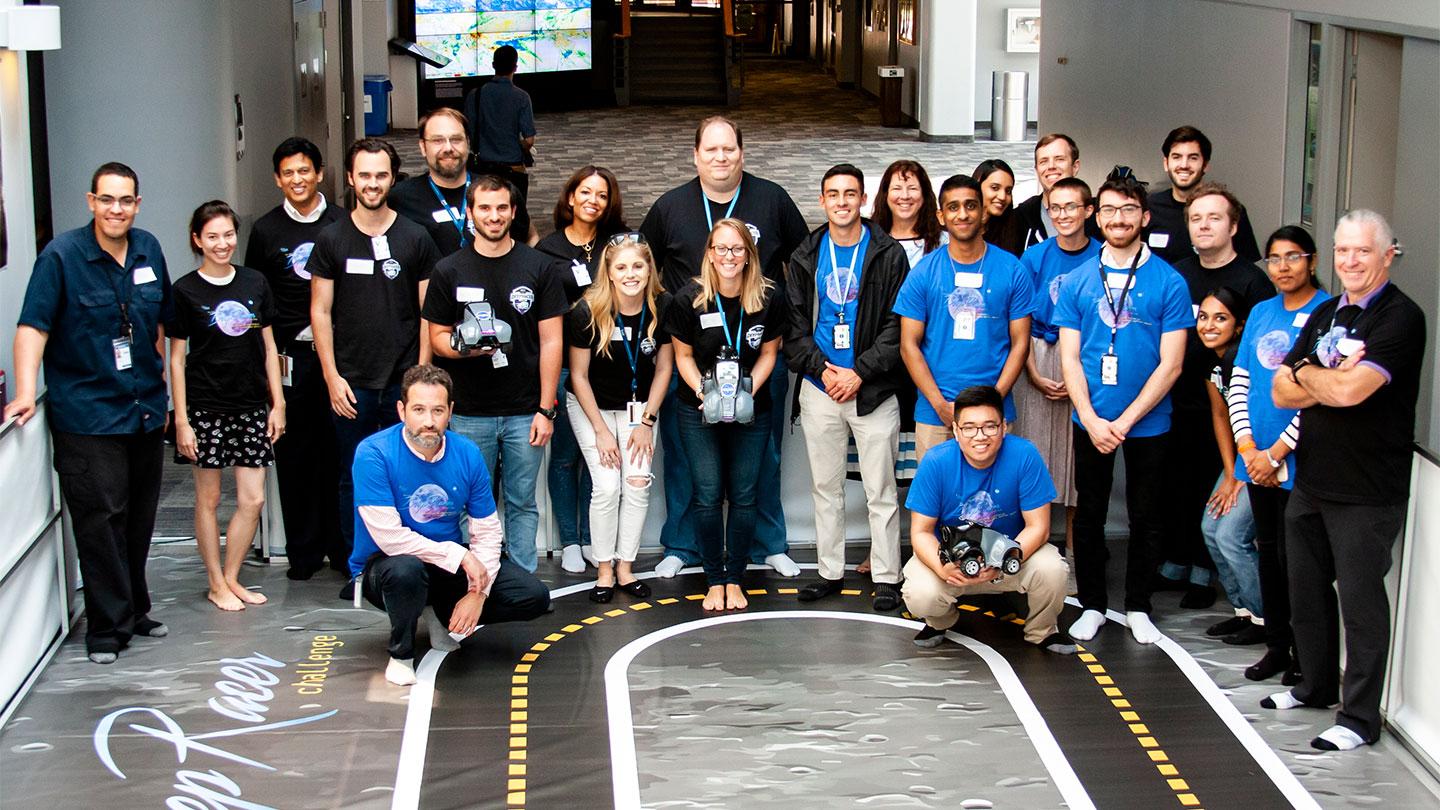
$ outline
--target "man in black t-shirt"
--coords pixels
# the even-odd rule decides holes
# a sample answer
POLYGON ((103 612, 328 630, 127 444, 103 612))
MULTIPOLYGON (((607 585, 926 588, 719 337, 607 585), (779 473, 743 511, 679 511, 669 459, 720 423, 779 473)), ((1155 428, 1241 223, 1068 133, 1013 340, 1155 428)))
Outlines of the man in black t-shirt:
MULTIPOLYGON (((1214 603, 1215 591, 1211 584, 1214 565, 1209 556, 1201 530, 1201 517, 1223 465, 1216 440, 1206 386, 1215 362, 1215 352, 1205 348, 1195 330, 1190 330, 1182 373, 1171 391, 1173 412, 1165 465, 1166 489, 1177 500, 1167 512, 1169 527, 1158 588, 1187 590, 1180 606, 1203 610, 1214 603)), ((1184 210, 1188 241, 1196 251, 1174 266, 1185 280, 1195 312, 1208 293, 1225 286, 1239 294, 1248 309, 1275 294, 1273 284, 1255 261, 1238 254, 1233 240, 1244 212, 1240 202, 1222 185, 1208 182, 1193 187, 1184 210)))
MULTIPOLYGON (((713 222, 732 216, 746 222, 758 249, 763 273, 777 285, 777 295, 784 297, 784 263, 809 232, 803 217, 791 197, 777 184, 744 171, 743 138, 738 124, 716 115, 701 122, 696 131, 694 157, 698 177, 662 195, 650 209, 640 229, 653 251, 665 289, 673 294, 697 275, 713 222)), ((781 505, 779 467, 789 376, 782 357, 769 380, 770 395, 782 406, 771 410, 771 443, 762 459, 755 547, 751 557, 757 562, 764 560, 785 576, 797 576, 800 570, 788 556, 784 517, 781 505)), ((667 517, 661 536, 667 556, 656 569, 663 576, 673 576, 684 563, 694 564, 700 559, 694 530, 687 513, 691 497, 689 468, 681 450, 672 396, 668 398, 660 418, 667 517)))
POLYGON ((555 401, 563 351, 563 316, 569 309, 560 278, 567 268, 556 260, 512 239, 510 230, 520 197, 513 184, 489 175, 476 178, 469 189, 469 213, 476 226, 474 243, 437 263, 423 311, 436 364, 450 373, 454 383, 455 412, 451 425, 454 430, 477 443, 490 470, 498 469, 505 502, 505 552, 511 561, 532 572, 537 568, 536 539, 539 519, 536 497, 537 478, 557 414, 555 401), (474 316, 488 309, 500 346, 458 350, 451 344, 453 335, 469 309, 474 316))
POLYGON ((1062 133, 1050 133, 1038 139, 1034 152, 1035 171, 1041 192, 1016 205, 1016 214, 1021 220, 1026 231, 1025 247, 1034 246, 1058 234, 1048 212, 1050 190, 1059 179, 1078 176, 1079 170, 1079 148, 1071 137, 1062 133))
POLYGON ((1390 227, 1377 212, 1360 209, 1342 216, 1334 232, 1334 266, 1344 293, 1316 307, 1273 381, 1272 395, 1278 408, 1299 408, 1302 428, 1296 451, 1296 478, 1285 516, 1293 631, 1304 680, 1297 687, 1262 700, 1264 708, 1327 707, 1342 699, 1335 724, 1310 742, 1320 750, 1346 750, 1375 742, 1381 731, 1380 707, 1389 645, 1390 618, 1385 579, 1391 564, 1391 549, 1404 521, 1408 502, 1416 410, 1427 331, 1423 311, 1389 280, 1389 267, 1397 251, 1390 227), (1336 589, 1344 616, 1346 661, 1341 692, 1336 589))
POLYGON ((343 209, 329 204, 318 188, 325 176, 321 152, 311 141, 296 137, 281 142, 272 156, 276 184, 284 196, 283 202, 254 222, 245 253, 245 264, 261 273, 270 285, 275 305, 274 338, 280 354, 289 430, 286 440, 275 445, 276 471, 289 565, 287 576, 297 580, 307 579, 323 566, 327 552, 334 567, 342 571, 348 562, 344 553, 343 536, 335 520, 338 506, 335 472, 337 461, 327 390, 314 345, 310 324, 311 276, 308 266, 318 233, 344 216, 343 209))
MULTIPOLYGON (((1178 268, 1178 262, 1192 255, 1192 247, 1186 223, 1184 205, 1189 195, 1204 179, 1210 164, 1213 145, 1205 134, 1192 126, 1182 126, 1170 131, 1162 145, 1162 163, 1171 183, 1171 188, 1158 190, 1149 195, 1151 218, 1145 232, 1146 244, 1158 255, 1178 268)), ((1234 249, 1242 257, 1255 262, 1261 258, 1254 231, 1242 206, 1236 222, 1234 249)))
POLYGON ((357 446, 367 435, 398 421, 399 383, 405 368, 430 361, 429 341, 423 341, 420 313, 429 276, 440 254, 427 230, 392 211, 386 202, 401 160, 389 142, 366 138, 352 144, 346 156, 347 180, 355 190, 357 208, 319 234, 307 268, 312 274, 311 318, 317 355, 326 384, 336 436, 340 472, 339 497, 345 561, 349 556, 355 525, 351 468, 357 446))

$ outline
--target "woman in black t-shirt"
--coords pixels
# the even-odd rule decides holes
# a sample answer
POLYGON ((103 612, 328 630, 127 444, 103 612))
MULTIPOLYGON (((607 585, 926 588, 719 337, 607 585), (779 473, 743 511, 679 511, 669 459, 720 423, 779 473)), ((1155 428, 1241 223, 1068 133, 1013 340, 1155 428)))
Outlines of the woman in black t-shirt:
POLYGON ((755 243, 745 222, 728 217, 715 224, 707 240, 699 277, 676 293, 665 318, 674 346, 676 369, 683 381, 677 388, 679 432, 693 480, 691 511, 709 587, 703 605, 706 610, 741 609, 748 605, 741 583, 755 533, 757 475, 768 440, 770 399, 767 383, 775 365, 784 327, 783 297, 775 297, 773 284, 763 276, 755 243), (754 412, 752 420, 708 423, 702 412, 705 389, 720 362, 737 362, 747 390, 753 392, 754 412), (729 500, 729 531, 722 521, 724 501, 729 500))
MULTIPOLYGON (((588 165, 574 172, 563 188, 554 211, 554 231, 536 244, 536 249, 567 263, 560 279, 568 304, 574 305, 594 280, 602 251, 611 235, 626 231, 619 184, 614 174, 606 168, 588 165)), ((574 434, 564 413, 566 398, 562 395, 557 400, 562 413, 555 421, 555 431, 552 437, 547 479, 552 510, 555 515, 562 546, 562 569, 572 573, 583 573, 586 567, 581 544, 588 541, 579 519, 582 505, 591 502, 592 485, 574 434)), ((559 379, 562 389, 567 388, 568 361, 559 379)))
POLYGON ((986 215, 984 235, 985 241, 1018 257, 1024 252, 1026 234, 1023 222, 1012 206, 1015 177, 1013 169, 1004 160, 993 159, 980 162, 971 176, 981 184, 986 215))
POLYGON ((209 578, 209 600, 222 610, 235 611, 267 601, 264 595, 246 590, 237 579, 257 528, 264 499, 266 468, 274 463, 272 443, 284 435, 285 411, 279 360, 271 326, 275 304, 266 280, 258 271, 230 264, 237 244, 237 222, 233 210, 223 201, 210 201, 195 210, 190 225, 192 249, 201 260, 200 268, 174 283, 175 317, 165 328, 170 340, 170 374, 175 415, 177 459, 194 465, 196 541, 209 578), (221 567, 217 513, 221 488, 221 469, 235 468, 238 507, 227 528, 227 553, 221 567))
POLYGON ((615 587, 636 598, 648 598, 651 589, 633 575, 631 567, 639 549, 648 506, 657 415, 668 389, 673 363, 672 349, 659 322, 662 311, 660 284, 652 253, 639 233, 622 233, 612 238, 603 253, 595 280, 565 320, 569 362, 567 408, 569 420, 594 485, 589 510, 592 554, 599 573, 589 599, 598 603, 610 602, 615 587))

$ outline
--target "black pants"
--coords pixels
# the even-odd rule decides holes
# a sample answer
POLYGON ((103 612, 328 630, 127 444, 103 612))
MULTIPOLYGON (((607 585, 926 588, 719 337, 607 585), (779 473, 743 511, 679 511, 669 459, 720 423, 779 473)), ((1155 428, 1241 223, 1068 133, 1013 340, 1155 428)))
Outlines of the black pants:
POLYGON ((1335 721, 1372 743, 1381 733, 1380 707, 1390 638, 1390 608, 1384 580, 1391 566, 1391 549, 1403 525, 1406 503, 1380 506, 1348 504, 1319 499, 1297 488, 1290 497, 1285 516, 1293 631, 1304 679, 1293 691, 1296 698, 1309 705, 1330 705, 1341 695, 1339 633, 1336 598, 1343 604, 1346 657, 1342 705, 1335 721))
POLYGON ((327 387, 312 342, 294 341, 288 351, 292 361, 292 384, 285 389, 287 432, 274 447, 281 510, 285 529, 286 552, 291 570, 311 571, 321 568, 327 553, 336 565, 349 565, 343 535, 336 517, 339 513, 336 443, 327 387))
POLYGON ((1166 535, 1161 555, 1161 561, 1214 570, 1201 529, 1202 515, 1223 466, 1209 411, 1190 411, 1177 409, 1173 412, 1165 463, 1162 472, 1166 499, 1165 516, 1166 535))
POLYGON ((88 652, 120 652, 130 641, 137 622, 145 620, 151 607, 145 572, 159 498, 163 464, 163 431, 157 429, 148 433, 93 436, 53 431, 54 461, 76 541, 87 618, 86 643, 88 652))
MULTIPOLYGON (((413 659, 417 622, 425 606, 431 605, 440 621, 448 623, 456 602, 467 593, 469 586, 467 576, 462 568, 452 574, 410 555, 388 556, 381 554, 373 557, 367 562, 363 575, 363 595, 372 604, 386 611, 392 624, 388 649, 391 659, 413 659)), ((549 591, 541 581, 518 565, 503 559, 489 595, 484 603, 479 621, 484 624, 531 620, 545 613, 550 605, 549 591)))
MULTIPOLYGON (((1157 565, 1163 531, 1159 510, 1167 437, 1163 434, 1158 436, 1126 439, 1118 452, 1124 453, 1126 469, 1126 497, 1130 531, 1128 547, 1124 606, 1126 611, 1151 612, 1151 576, 1157 565)), ((1115 454, 1103 454, 1094 447, 1087 431, 1074 425, 1074 465, 1078 500, 1074 522, 1074 547, 1078 595, 1082 608, 1104 612, 1108 606, 1106 567, 1109 556, 1105 535, 1109 501, 1114 477, 1115 454)))
POLYGON ((1293 643, 1285 541, 1285 512, 1291 491, 1278 487, 1268 487, 1246 484, 1254 519, 1261 593, 1267 648, 1288 654, 1293 643))

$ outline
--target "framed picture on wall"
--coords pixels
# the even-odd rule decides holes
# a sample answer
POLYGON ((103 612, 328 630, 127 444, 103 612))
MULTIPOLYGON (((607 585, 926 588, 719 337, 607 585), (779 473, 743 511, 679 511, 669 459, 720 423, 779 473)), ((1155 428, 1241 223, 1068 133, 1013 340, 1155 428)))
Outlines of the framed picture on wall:
POLYGON ((905 44, 912 45, 916 44, 915 16, 916 12, 916 0, 898 0, 897 17, 897 33, 899 42, 905 44))
POLYGON ((1040 49, 1041 19, 1041 8, 1011 8, 1006 10, 1007 17, 1006 34, 1006 51, 1013 53, 1038 53, 1040 49))
POLYGON ((867 10, 866 18, 869 29, 876 32, 886 32, 889 27, 889 12, 890 0, 866 0, 867 10))

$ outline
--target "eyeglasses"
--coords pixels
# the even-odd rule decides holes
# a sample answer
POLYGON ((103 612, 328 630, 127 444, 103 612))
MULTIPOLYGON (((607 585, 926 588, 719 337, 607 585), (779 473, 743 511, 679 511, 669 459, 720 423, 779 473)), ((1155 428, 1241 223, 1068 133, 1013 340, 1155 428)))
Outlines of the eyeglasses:
POLYGON ((616 233, 607 240, 607 244, 612 247, 618 247, 629 244, 645 245, 648 244, 643 234, 637 231, 616 233))
POLYGON ((448 137, 442 136, 437 136, 427 137, 423 140, 432 147, 442 147, 448 144, 457 147, 463 147, 467 142, 467 137, 462 135, 448 137))
POLYGON ((996 422, 987 422, 980 425, 966 424, 959 427, 958 430, 961 436, 965 438, 975 438, 978 434, 982 434, 986 437, 995 437, 1000 433, 1001 425, 996 422))
POLYGON ((91 196, 102 209, 109 209, 118 204, 122 210, 129 210, 134 208, 138 202, 138 198, 133 196, 117 197, 109 195, 92 195, 91 196))
POLYGON ((1065 205, 1055 204, 1048 206, 1047 210, 1052 217, 1062 215, 1071 215, 1076 213, 1085 207, 1077 203, 1070 203, 1065 205))
POLYGON ((1142 210, 1141 206, 1134 204, 1128 204, 1121 206, 1106 205, 1099 208, 1099 213, 1104 217, 1109 218, 1114 217, 1117 213, 1126 218, 1132 218, 1138 216, 1142 210))
POLYGON ((1277 255, 1267 256, 1264 260, 1267 265, 1272 268, 1278 267, 1282 265, 1290 265, 1297 264, 1314 256, 1310 253, 1289 252, 1283 255, 1277 255))
POLYGON ((743 246, 736 246, 732 247, 717 245, 712 245, 711 250, 719 257, 741 257, 747 255, 747 248, 743 246))

